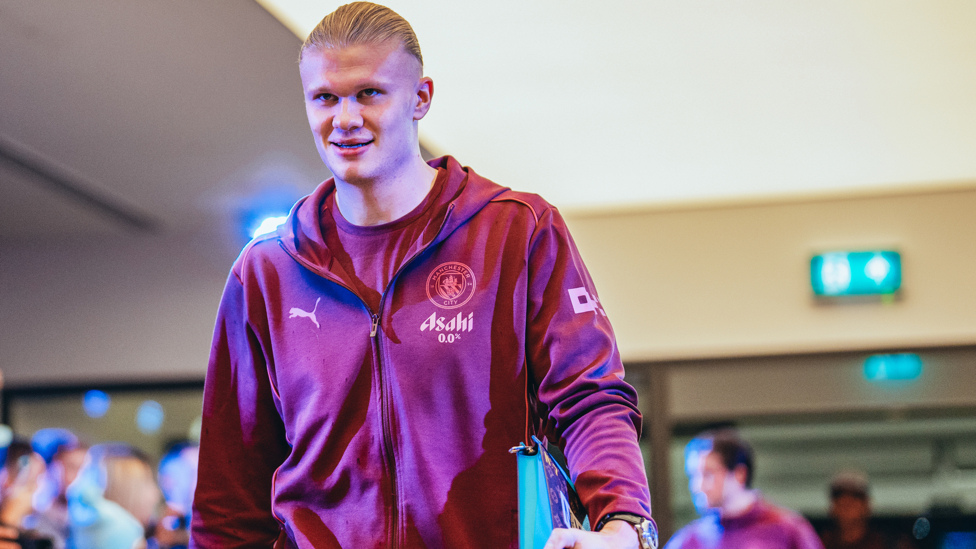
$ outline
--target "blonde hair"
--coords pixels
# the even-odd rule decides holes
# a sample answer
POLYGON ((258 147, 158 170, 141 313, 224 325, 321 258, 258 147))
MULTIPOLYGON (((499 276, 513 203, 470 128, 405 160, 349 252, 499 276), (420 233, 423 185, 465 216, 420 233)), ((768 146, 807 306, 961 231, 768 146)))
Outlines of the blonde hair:
POLYGON ((387 7, 369 2, 355 2, 341 6, 324 18, 312 31, 302 45, 299 60, 301 60, 306 50, 313 47, 338 48, 364 44, 380 44, 392 39, 399 41, 407 51, 419 61, 422 67, 423 61, 419 42, 410 24, 401 16, 387 7))
POLYGON ((152 468, 140 455, 130 456, 107 457, 104 462, 106 481, 104 498, 118 504, 131 514, 145 526, 152 517, 156 507, 162 498, 155 481, 152 468))

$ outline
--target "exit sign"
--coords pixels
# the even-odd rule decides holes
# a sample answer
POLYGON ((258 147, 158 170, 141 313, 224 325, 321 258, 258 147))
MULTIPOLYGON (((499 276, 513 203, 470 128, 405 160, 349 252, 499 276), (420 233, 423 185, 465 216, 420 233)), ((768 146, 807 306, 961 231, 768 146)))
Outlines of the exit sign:
POLYGON ((880 295, 895 293, 901 287, 901 262, 899 253, 892 251, 859 251, 857 252, 833 252, 814 256, 811 260, 811 283, 814 293, 819 296, 880 295))

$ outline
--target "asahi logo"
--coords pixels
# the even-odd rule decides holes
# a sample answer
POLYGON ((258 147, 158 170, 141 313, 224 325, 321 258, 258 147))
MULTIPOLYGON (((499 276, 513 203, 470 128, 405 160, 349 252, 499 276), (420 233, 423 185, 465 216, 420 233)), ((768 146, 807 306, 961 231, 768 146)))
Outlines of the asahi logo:
POLYGON ((454 309, 462 306, 470 300, 474 293, 476 282, 473 272, 468 266, 458 262, 449 262, 441 265, 432 271, 428 278, 426 288, 427 294, 430 301, 440 308, 449 309, 454 309))
POLYGON ((444 343, 453 343, 461 338, 461 334, 465 332, 470 332, 474 329, 473 312, 466 315, 462 312, 453 317, 439 317, 436 313, 432 313, 429 317, 424 320, 420 327, 421 332, 429 331, 434 332, 440 332, 437 337, 439 342, 444 343))

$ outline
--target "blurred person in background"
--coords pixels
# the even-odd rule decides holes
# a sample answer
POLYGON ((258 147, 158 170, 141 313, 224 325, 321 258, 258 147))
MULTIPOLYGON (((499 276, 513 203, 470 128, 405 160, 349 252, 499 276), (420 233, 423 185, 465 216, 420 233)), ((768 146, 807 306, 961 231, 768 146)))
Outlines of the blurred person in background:
POLYGON ((67 496, 71 536, 69 545, 75 549, 122 549, 145 548, 147 544, 145 535, 152 522, 161 498, 161 494, 154 478, 154 473, 147 457, 134 448, 123 443, 107 443, 94 446, 87 453, 84 464, 75 480, 67 489, 67 496))
POLYGON ((159 482, 167 507, 165 514, 160 520, 155 533, 156 542, 161 549, 177 549, 188 546, 189 541, 189 527, 194 491, 196 486, 199 450, 197 445, 186 441, 173 444, 160 460, 158 476, 159 482))
POLYGON ((38 431, 31 439, 31 446, 47 463, 47 469, 40 479, 38 489, 33 499, 34 512, 23 520, 25 526, 51 539, 56 549, 64 549, 69 535, 69 528, 66 489, 77 477, 87 451, 87 446, 80 443, 77 437, 66 429, 51 428, 38 431))
POLYGON ((911 549, 914 545, 907 536, 892 537, 873 527, 870 523, 872 513, 870 502, 868 476, 860 470, 846 470, 836 474, 830 483, 830 516, 833 522, 833 527, 822 534, 822 540, 826 549, 911 549))
POLYGON ((702 516, 677 532, 666 545, 667 549, 823 549, 820 540, 809 522, 797 513, 771 504, 752 488, 754 456, 751 446, 732 428, 702 432, 686 446, 685 457, 690 491, 696 508, 702 516))
POLYGON ((33 509, 32 501, 37 491, 39 478, 45 473, 45 464, 43 458, 33 450, 28 442, 20 440, 14 440, 7 449, 3 468, 0 472, 0 522, 3 526, 0 530, 0 549, 8 547, 21 547, 22 542, 27 547, 52 547, 50 539, 30 529, 25 523, 25 518, 31 514, 33 509))
POLYGON ((45 470, 45 464, 43 458, 34 452, 28 442, 20 440, 15 440, 8 446, 4 467, 0 475, 0 523, 21 529, 23 521, 32 511, 32 501, 38 486, 38 480, 45 470))

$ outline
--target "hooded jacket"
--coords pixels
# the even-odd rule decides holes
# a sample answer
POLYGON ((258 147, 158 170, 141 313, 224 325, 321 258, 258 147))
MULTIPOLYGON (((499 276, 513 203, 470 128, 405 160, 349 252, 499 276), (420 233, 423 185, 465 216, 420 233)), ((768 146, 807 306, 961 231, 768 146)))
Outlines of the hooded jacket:
POLYGON ((320 218, 325 198, 336 189, 331 179, 297 203, 277 233, 251 242, 233 265, 220 306, 205 388, 199 474, 192 524, 192 547, 299 547, 480 548, 518 547, 516 459, 507 450, 535 432, 564 448, 569 467, 592 524, 611 512, 628 512, 650 517, 650 501, 638 441, 641 420, 633 388, 626 384, 613 333, 568 230, 556 209, 536 195, 514 192, 485 179, 446 156, 429 163, 449 173, 422 234, 383 293, 379 310, 369 310, 325 244, 320 218))

